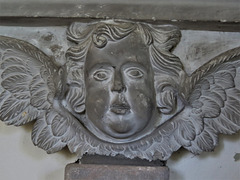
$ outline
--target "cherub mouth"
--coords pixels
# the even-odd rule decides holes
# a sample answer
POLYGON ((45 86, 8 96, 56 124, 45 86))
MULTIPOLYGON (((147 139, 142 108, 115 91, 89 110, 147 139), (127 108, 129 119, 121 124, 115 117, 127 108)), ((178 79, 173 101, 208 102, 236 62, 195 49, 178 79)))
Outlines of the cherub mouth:
POLYGON ((110 106, 110 110, 114 113, 119 114, 126 114, 130 112, 130 106, 125 104, 114 104, 110 106))

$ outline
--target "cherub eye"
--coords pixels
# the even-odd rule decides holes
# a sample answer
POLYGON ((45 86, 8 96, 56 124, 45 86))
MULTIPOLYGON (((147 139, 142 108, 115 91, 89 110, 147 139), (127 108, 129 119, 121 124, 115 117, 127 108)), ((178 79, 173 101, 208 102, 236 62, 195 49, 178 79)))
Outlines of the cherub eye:
POLYGON ((96 71, 93 75, 94 79, 98 81, 103 81, 108 79, 109 77, 109 75, 107 71, 103 70, 100 70, 96 71))
POLYGON ((136 78, 135 79, 143 77, 144 73, 138 68, 129 68, 129 70, 128 68, 126 72, 127 76, 128 76, 132 78, 136 78))

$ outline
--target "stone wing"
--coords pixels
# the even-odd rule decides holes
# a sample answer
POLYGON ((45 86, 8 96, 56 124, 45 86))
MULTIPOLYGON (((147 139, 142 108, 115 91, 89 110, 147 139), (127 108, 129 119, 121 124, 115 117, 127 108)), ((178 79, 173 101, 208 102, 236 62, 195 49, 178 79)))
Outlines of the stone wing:
POLYGON ((32 45, 24 41, 8 37, 0 36, 0 79, 1 83, 0 100, 0 120, 9 125, 19 126, 27 123, 36 120, 32 133, 32 137, 34 144, 49 152, 54 152, 64 147, 67 143, 62 142, 62 135, 68 132, 63 128, 65 117, 61 115, 55 110, 54 104, 54 99, 61 90, 62 86, 60 78, 61 70, 48 56, 32 45))
POLYGON ((218 142, 218 134, 233 134, 240 130, 240 48, 235 48, 217 56, 194 72, 185 82, 185 109, 173 119, 163 125, 160 131, 161 135, 167 137, 162 139, 169 140, 170 143, 166 143, 169 147, 174 146, 171 150, 162 143, 163 145, 162 149, 168 149, 165 159, 170 156, 169 152, 175 151, 182 146, 195 154, 199 154, 203 151, 213 151, 218 142))
POLYGON ((188 102, 191 109, 189 116, 193 123, 195 135, 190 144, 184 147, 197 155, 203 151, 212 151, 218 142, 218 133, 227 134, 233 134, 240 130, 240 48, 235 48, 224 53, 218 56, 197 70, 190 78, 189 82, 193 90, 189 97, 188 102))

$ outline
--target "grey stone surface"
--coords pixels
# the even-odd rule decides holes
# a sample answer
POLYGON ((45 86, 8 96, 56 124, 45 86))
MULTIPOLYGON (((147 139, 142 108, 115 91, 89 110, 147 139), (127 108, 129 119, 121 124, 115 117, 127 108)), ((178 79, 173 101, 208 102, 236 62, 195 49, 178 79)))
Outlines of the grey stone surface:
POLYGON ((84 164, 70 164, 66 166, 65 173, 65 180, 119 180, 169 180, 169 171, 168 167, 160 167, 154 166, 156 167, 150 166, 152 167, 144 166, 131 166, 109 165, 104 165, 84 164))
POLYGON ((8 16, 34 17, 68 17, 91 18, 111 18, 126 19, 149 20, 178 20, 201 21, 214 21, 235 22, 239 22, 239 0, 223 0, 219 1, 215 0, 208 1, 180 0, 165 0, 161 1, 155 0, 148 1, 122 0, 113 1, 107 0, 92 0, 88 1, 84 0, 74 1, 75 0, 68 1, 58 0, 44 1, 24 0, 25 1, 10 0, 12 1, 0 0, 0 16, 4 17, 8 16))

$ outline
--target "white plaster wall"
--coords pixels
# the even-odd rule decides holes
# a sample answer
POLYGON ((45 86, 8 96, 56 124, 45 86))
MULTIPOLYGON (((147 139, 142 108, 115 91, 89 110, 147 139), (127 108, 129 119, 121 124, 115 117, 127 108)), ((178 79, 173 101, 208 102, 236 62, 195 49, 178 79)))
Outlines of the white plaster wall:
POLYGON ((23 126, 19 128, 12 126, 7 126, 1 122, 0 123, 0 178, 2 180, 59 180, 64 179, 64 169, 66 164, 71 163, 75 161, 76 157, 65 150, 60 151, 62 152, 48 155, 45 151, 34 146, 31 140, 31 134, 32 124, 23 126))
MULTIPOLYGON (((48 154, 44 151, 36 147, 32 144, 30 135, 32 126, 32 124, 20 127, 6 126, 4 123, 0 122, 0 179, 3 180, 64 180, 64 169, 66 164, 74 162, 77 158, 65 149, 55 154, 48 154)), ((196 156, 184 150, 174 153, 168 162, 168 166, 170 169, 170 180, 240 180, 240 160, 236 161, 233 158, 236 153, 240 153, 240 135, 239 133, 233 136, 221 136, 220 145, 215 150, 215 152, 209 153, 205 153, 199 156, 196 156)))
POLYGON ((233 136, 221 136, 220 140, 219 145, 214 152, 207 152, 202 154, 198 156, 195 156, 185 150, 181 150, 175 153, 169 160, 167 165, 169 166, 170 170, 170 180, 240 180, 240 160, 236 161, 234 158, 235 154, 240 152, 240 133, 233 136))
MULTIPOLYGON (((31 134, 32 124, 25 125, 21 127, 6 126, 4 123, 0 122, 0 180, 61 180, 64 176, 64 169, 66 164, 74 162, 77 158, 65 149, 57 153, 49 155, 42 150, 34 146, 31 141, 31 134)), ((236 153, 240 153, 240 133, 233 136, 221 136, 219 144, 214 153, 204 153, 199 156, 194 156, 190 153, 184 150, 180 150, 173 155, 168 162, 170 170, 170 180, 240 180, 240 160, 236 161, 233 158, 236 153)), ((180 57, 188 73, 194 72, 193 64, 198 67, 211 58, 224 51, 240 45, 240 33, 233 33, 194 31, 182 31, 182 40, 174 52, 180 57)), ((34 27, 30 28, 26 27, 0 27, 0 34, 15 37, 26 40, 30 42, 38 47, 48 54, 59 58, 59 62, 63 61, 62 53, 67 49, 67 43, 63 41, 65 38, 65 27, 34 27), (44 42, 42 36, 50 33, 54 34, 52 43, 44 42), (59 52, 54 54, 50 49, 56 43, 61 46, 59 52)))

